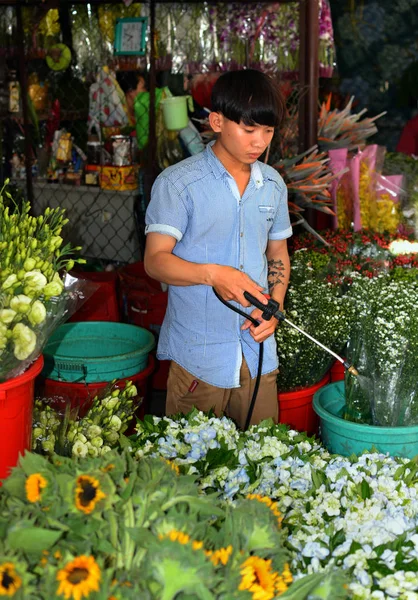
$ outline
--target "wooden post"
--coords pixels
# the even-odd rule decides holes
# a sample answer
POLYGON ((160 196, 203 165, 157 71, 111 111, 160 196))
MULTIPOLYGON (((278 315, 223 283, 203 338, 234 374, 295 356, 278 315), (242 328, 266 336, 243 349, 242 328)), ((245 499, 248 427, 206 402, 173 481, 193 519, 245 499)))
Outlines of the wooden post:
POLYGON ((144 194, 146 203, 150 201, 151 190, 157 171, 156 167, 157 153, 156 126, 155 94, 156 82, 156 66, 155 11, 156 0, 150 0, 150 50, 149 73, 149 92, 150 96, 149 111, 149 127, 148 144, 146 150, 147 154, 145 158, 146 163, 146 167, 144 175, 144 194))
POLYGON ((23 121, 25 136, 25 163, 27 190, 27 198, 32 207, 33 205, 33 194, 32 165, 33 149, 31 145, 29 122, 27 70, 25 59, 24 36, 22 13, 22 5, 18 4, 16 7, 17 29, 17 37, 19 57, 19 78, 23 117, 23 121))
MULTIPOLYGON (((318 103, 319 99, 318 92, 319 62, 319 9, 318 0, 300 0, 300 27, 300 35, 299 79, 301 91, 301 97, 299 109, 299 151, 303 152, 317 143, 318 112, 319 108, 318 103)), ((306 210, 306 217, 311 226, 316 227, 316 210, 306 210)))

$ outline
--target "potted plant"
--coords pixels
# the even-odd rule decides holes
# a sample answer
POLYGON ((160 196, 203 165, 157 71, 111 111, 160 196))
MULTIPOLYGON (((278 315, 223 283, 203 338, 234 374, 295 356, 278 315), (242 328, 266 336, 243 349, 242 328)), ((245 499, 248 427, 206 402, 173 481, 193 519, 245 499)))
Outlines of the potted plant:
MULTIPOLYGON (((347 341, 353 316, 352 302, 342 293, 338 280, 327 280, 327 273, 330 260, 327 255, 300 248, 291 256, 291 277, 284 307, 288 319, 309 333, 336 353, 340 353, 347 341)), ((331 355, 309 340, 302 334, 285 323, 281 323, 276 331, 277 350, 279 358, 278 393, 280 421, 287 423, 298 429, 312 433, 316 431, 317 423, 312 407, 312 398, 316 390, 329 381, 329 370, 334 360, 331 355)))

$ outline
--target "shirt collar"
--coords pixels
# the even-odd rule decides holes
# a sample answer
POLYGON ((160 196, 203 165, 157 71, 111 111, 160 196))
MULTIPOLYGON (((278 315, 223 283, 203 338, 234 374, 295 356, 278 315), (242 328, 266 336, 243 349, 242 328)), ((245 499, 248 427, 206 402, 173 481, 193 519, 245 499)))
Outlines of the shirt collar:
MULTIPOLYGON (((207 159, 210 166, 214 174, 215 178, 220 178, 225 174, 230 177, 231 176, 224 166, 212 150, 212 146, 214 145, 215 141, 210 141, 207 145, 205 150, 207 159)), ((263 186, 264 182, 263 174, 262 174, 260 166, 259 161, 255 161, 255 162, 251 164, 251 177, 257 189, 263 186)))

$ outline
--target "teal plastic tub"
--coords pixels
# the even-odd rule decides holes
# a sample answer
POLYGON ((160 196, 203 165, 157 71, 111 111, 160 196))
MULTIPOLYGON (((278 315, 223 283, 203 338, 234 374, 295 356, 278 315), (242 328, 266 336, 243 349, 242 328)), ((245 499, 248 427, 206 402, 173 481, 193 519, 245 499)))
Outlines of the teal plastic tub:
POLYGON ((339 381, 325 386, 315 393, 313 401, 313 407, 320 419, 320 436, 327 449, 332 453, 348 456, 352 454, 359 454, 365 451, 376 450, 383 453, 388 453, 392 456, 412 458, 418 455, 418 426, 398 427, 379 427, 347 421, 340 417, 344 413, 345 399, 345 392, 344 381, 339 381))
POLYGON ((145 369, 148 361, 148 355, 155 345, 155 340, 153 334, 147 330, 137 326, 122 323, 92 321, 84 322, 67 323, 59 327, 49 340, 43 352, 45 361, 42 375, 47 378, 59 381, 92 383, 99 382, 106 382, 132 376, 145 369))

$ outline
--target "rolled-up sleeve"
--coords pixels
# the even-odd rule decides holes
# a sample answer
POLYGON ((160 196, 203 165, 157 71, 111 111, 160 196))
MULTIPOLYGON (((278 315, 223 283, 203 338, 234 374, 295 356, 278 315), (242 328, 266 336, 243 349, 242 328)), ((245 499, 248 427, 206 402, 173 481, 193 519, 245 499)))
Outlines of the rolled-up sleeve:
POLYGON ((188 219, 188 212, 184 194, 180 194, 175 185, 164 175, 160 175, 156 180, 152 188, 151 199, 146 211, 145 222, 146 226, 145 231, 146 234, 154 232, 172 236, 179 242, 182 238, 187 227, 188 219))
POLYGON ((274 221, 269 233, 269 240, 279 240, 286 239, 292 236, 293 233, 289 215, 287 194, 287 188, 283 180, 281 178, 279 182, 275 182, 275 189, 278 196, 278 208, 275 216, 274 221))

